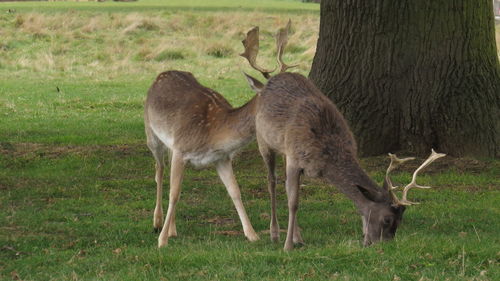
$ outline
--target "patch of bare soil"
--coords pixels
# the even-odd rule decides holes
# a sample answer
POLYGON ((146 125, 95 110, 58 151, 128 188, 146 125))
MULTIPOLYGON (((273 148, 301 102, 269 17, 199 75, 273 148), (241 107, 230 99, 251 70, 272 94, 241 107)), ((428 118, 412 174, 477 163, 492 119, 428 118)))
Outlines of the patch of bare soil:
POLYGON ((19 251, 12 246, 8 245, 5 245, 0 248, 0 252, 2 252, 4 253, 12 259, 17 258, 22 255, 27 255, 28 253, 23 252, 19 251))
MULTIPOLYGON (((270 234, 270 230, 268 229, 264 230, 263 230, 258 233, 265 234, 270 234)), ((287 229, 280 229, 279 232, 282 233, 287 233, 287 229)))
POLYGON ((211 224, 214 224, 218 226, 222 226, 235 225, 236 223, 235 219, 231 218, 229 218, 217 217, 219 216, 211 218, 204 220, 207 222, 211 224))
POLYGON ((34 143, 0 143, 0 154, 11 157, 21 157, 25 158, 42 157, 51 159, 61 157, 69 154, 86 155, 94 153, 97 151, 107 151, 116 152, 124 156, 130 155, 140 151, 145 150, 145 145, 140 144, 132 145, 98 145, 82 146, 60 145, 53 145, 34 143))
POLYGON ((230 236, 235 236, 244 235, 244 233, 243 231, 229 230, 224 230, 220 231, 215 231, 212 233, 216 234, 230 236))

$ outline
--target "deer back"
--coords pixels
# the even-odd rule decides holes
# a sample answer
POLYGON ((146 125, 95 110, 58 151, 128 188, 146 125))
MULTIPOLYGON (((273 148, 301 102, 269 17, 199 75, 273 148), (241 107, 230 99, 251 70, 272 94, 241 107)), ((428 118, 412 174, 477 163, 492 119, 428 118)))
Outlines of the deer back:
POLYGON ((304 76, 294 73, 282 73, 271 78, 259 96, 259 104, 256 119, 259 134, 271 145, 285 154, 294 158, 304 169, 305 173, 311 176, 321 176, 334 160, 339 164, 343 162, 356 161, 356 144, 353 136, 345 120, 332 102, 325 96, 304 76))
POLYGON ((204 151, 225 134, 224 124, 227 120, 228 113, 234 109, 231 106, 220 94, 209 88, 202 86, 191 73, 179 71, 168 71, 160 74, 155 81, 149 90, 145 104, 145 114, 146 126, 149 126, 156 134, 170 140, 164 141, 171 150, 174 147, 182 152, 193 151, 204 151))

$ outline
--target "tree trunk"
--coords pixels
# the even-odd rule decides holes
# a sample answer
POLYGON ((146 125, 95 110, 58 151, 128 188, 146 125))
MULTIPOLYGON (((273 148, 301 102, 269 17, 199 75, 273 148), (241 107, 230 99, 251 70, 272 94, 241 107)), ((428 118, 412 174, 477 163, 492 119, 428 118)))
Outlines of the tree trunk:
POLYGON ((334 101, 349 122, 358 142, 359 151, 364 155, 375 155, 398 150, 406 150, 418 153, 428 153, 431 148, 457 156, 469 155, 478 157, 499 155, 500 99, 500 68, 496 48, 492 0, 386 0, 376 1, 354 0, 323 0, 321 4, 320 34, 310 76, 319 88, 334 101))

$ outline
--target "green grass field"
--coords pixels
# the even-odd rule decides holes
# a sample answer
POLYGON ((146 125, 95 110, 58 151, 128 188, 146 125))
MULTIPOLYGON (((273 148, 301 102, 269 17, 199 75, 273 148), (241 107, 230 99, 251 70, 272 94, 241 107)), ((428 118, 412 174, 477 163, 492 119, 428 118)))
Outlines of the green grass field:
MULTIPOLYGON (((319 6, 295 1, 204 1, 198 0, 141 1, 131 3, 53 2, 0 3, 0 280, 467 280, 500 280, 500 160, 441 158, 421 176, 421 184, 432 185, 434 189, 410 191, 410 198, 422 203, 408 209, 395 241, 364 248, 361 244, 361 221, 352 203, 334 188, 316 180, 306 179, 301 190, 299 221, 306 245, 291 252, 282 251, 285 233, 278 244, 270 243, 268 231, 270 206, 267 193, 265 170, 254 143, 246 148, 234 162, 246 209, 261 240, 254 243, 245 241, 235 208, 213 169, 189 169, 184 177, 183 192, 177 210, 177 229, 180 237, 170 239, 167 248, 157 249, 157 234, 152 232, 153 213, 155 198, 154 161, 145 144, 142 115, 145 93, 158 72, 170 69, 190 71, 204 84, 219 91, 234 105, 241 105, 253 96, 240 71, 247 71, 257 76, 238 55, 242 50, 240 42, 248 29, 255 25, 261 25, 262 42, 259 60, 264 65, 274 64, 273 33, 291 18, 294 24, 285 61, 301 63, 297 72, 307 74, 313 59, 319 23, 319 6)), ((377 182, 381 182, 388 162, 385 157, 362 158, 362 165, 377 182)), ((281 228, 286 229, 287 211, 280 165, 279 218, 281 228)), ((394 176, 397 182, 408 182, 417 163, 413 163, 394 176)))

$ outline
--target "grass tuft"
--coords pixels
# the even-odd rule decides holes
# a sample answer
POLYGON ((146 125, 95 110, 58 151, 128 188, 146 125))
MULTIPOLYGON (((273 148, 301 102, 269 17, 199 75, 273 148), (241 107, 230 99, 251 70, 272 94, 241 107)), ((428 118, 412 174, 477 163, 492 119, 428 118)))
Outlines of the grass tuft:
POLYGON ((206 54, 216 58, 225 58, 233 56, 235 52, 234 51, 233 49, 229 47, 219 43, 216 43, 211 46, 208 47, 206 51, 206 54))
POLYGON ((140 29, 148 31, 152 31, 160 29, 159 28, 159 26, 155 23, 153 21, 147 20, 143 20, 137 27, 140 29))
POLYGON ((180 50, 166 50, 162 51, 154 57, 154 60, 159 62, 169 60, 180 60, 185 59, 185 54, 180 50))
POLYGON ((16 16, 14 23, 14 27, 17 28, 21 27, 24 23, 25 19, 24 20, 24 15, 20 14, 16 16))
POLYGON ((288 46, 286 48, 285 52, 296 54, 298 53, 300 54, 305 52, 308 48, 308 47, 291 43, 293 44, 288 44, 288 46))
POLYGON ((134 57, 135 60, 138 61, 147 61, 151 59, 152 57, 152 50, 146 47, 138 51, 134 57))

